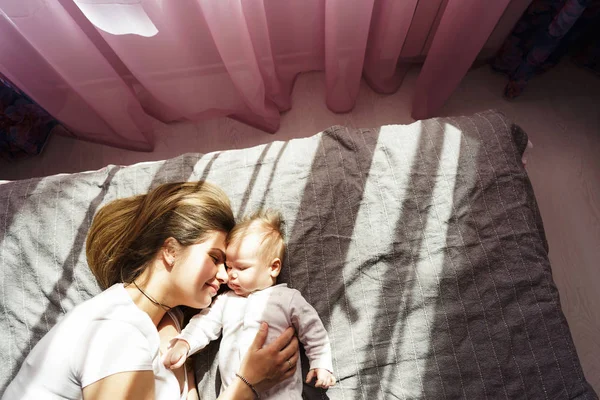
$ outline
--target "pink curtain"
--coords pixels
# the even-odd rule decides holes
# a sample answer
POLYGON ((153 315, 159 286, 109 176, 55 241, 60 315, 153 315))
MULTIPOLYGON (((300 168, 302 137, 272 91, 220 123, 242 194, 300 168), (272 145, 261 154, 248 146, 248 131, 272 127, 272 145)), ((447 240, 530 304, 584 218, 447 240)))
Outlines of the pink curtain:
MULTIPOLYGON (((328 106, 333 112, 348 112, 354 107, 362 75, 376 92, 390 93, 398 89, 411 62, 425 56, 423 68, 418 78, 413 105, 413 116, 418 119, 433 116, 452 93, 488 39, 511 0, 291 0, 0 0, 0 71, 81 138, 136 150, 151 150, 153 146, 150 117, 164 121, 191 120, 228 116, 270 132, 278 130, 281 112, 291 108, 290 95, 295 76, 302 71, 325 70, 328 106)), ((509 19, 501 29, 508 33, 514 21, 509 19)))

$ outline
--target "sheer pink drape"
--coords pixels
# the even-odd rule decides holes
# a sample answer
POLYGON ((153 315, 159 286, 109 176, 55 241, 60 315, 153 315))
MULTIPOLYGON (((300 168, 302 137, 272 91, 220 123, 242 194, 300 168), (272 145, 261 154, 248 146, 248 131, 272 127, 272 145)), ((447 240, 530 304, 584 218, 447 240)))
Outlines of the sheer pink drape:
MULTIPOLYGON (((281 111, 291 108, 290 95, 295 76, 302 71, 325 70, 328 106, 334 112, 348 112, 354 107, 362 75, 376 91, 389 93, 398 89, 410 60, 427 55, 417 82, 413 106, 413 117, 422 118, 434 115, 457 86, 497 24, 511 0, 301 0, 20 0, 0 0, 0 71, 82 138, 121 147, 143 150, 153 149, 150 116, 165 121, 202 119, 221 116, 229 116, 271 132, 278 130, 281 111)), ((513 21, 507 21, 504 28, 507 34, 513 21)))

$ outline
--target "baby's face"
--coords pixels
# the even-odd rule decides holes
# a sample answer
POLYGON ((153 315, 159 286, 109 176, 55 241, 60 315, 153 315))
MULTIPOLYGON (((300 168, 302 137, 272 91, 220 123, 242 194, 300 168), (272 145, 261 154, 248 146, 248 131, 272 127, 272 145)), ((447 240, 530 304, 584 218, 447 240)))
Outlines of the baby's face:
POLYGON ((271 275, 270 262, 264 260, 259 257, 259 251, 261 243, 261 236, 254 233, 248 233, 235 243, 231 243, 227 248, 226 253, 226 263, 229 279, 228 286, 238 295, 246 297, 252 292, 264 289, 273 285, 273 279, 271 275))

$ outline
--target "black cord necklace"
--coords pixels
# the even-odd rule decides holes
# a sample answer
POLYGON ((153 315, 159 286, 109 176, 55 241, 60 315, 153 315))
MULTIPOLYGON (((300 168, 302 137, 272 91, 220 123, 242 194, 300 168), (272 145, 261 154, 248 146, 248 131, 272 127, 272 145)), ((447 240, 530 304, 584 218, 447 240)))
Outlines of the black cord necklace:
POLYGON ((149 295, 142 290, 137 284, 134 279, 133 283, 140 292, 150 301, 155 305, 159 306, 165 310, 165 311, 169 311, 172 307, 165 305, 159 302, 149 295))

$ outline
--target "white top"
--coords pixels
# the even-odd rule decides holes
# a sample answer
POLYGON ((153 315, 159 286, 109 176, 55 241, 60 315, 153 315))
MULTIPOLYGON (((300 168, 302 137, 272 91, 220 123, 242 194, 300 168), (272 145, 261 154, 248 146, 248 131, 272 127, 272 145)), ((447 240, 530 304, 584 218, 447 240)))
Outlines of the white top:
MULTIPOLYGON (((181 393, 179 383, 174 373, 163 366, 159 352, 160 340, 158 332, 150 317, 136 306, 122 284, 115 284, 107 290, 77 306, 72 310, 40 340, 26 358, 17 375, 3 394, 2 400, 25 399, 82 399, 82 388, 113 374, 130 371, 153 370, 155 377, 155 391, 157 399, 185 399, 187 394, 187 380, 181 393)), ((171 313, 171 317, 179 330, 178 320, 171 313)))
MULTIPOLYGON (((330 343, 325 329, 315 309, 306 301, 298 290, 288 288, 286 284, 279 284, 260 291, 254 292, 245 297, 238 296, 232 290, 217 297, 210 308, 202 311, 191 319, 189 323, 177 337, 186 340, 190 345, 190 355, 203 348, 210 342, 218 338, 222 330, 222 337, 219 353, 219 367, 222 383, 222 390, 232 383, 239 368, 243 357, 252 343, 262 322, 268 322, 269 328, 266 344, 273 342, 289 325, 295 327, 299 340, 303 343, 311 368, 323 368, 333 372, 330 343)), ((261 393, 261 398, 301 399, 302 381, 300 359, 298 359, 296 373, 293 377, 277 385, 266 393, 261 393)))

